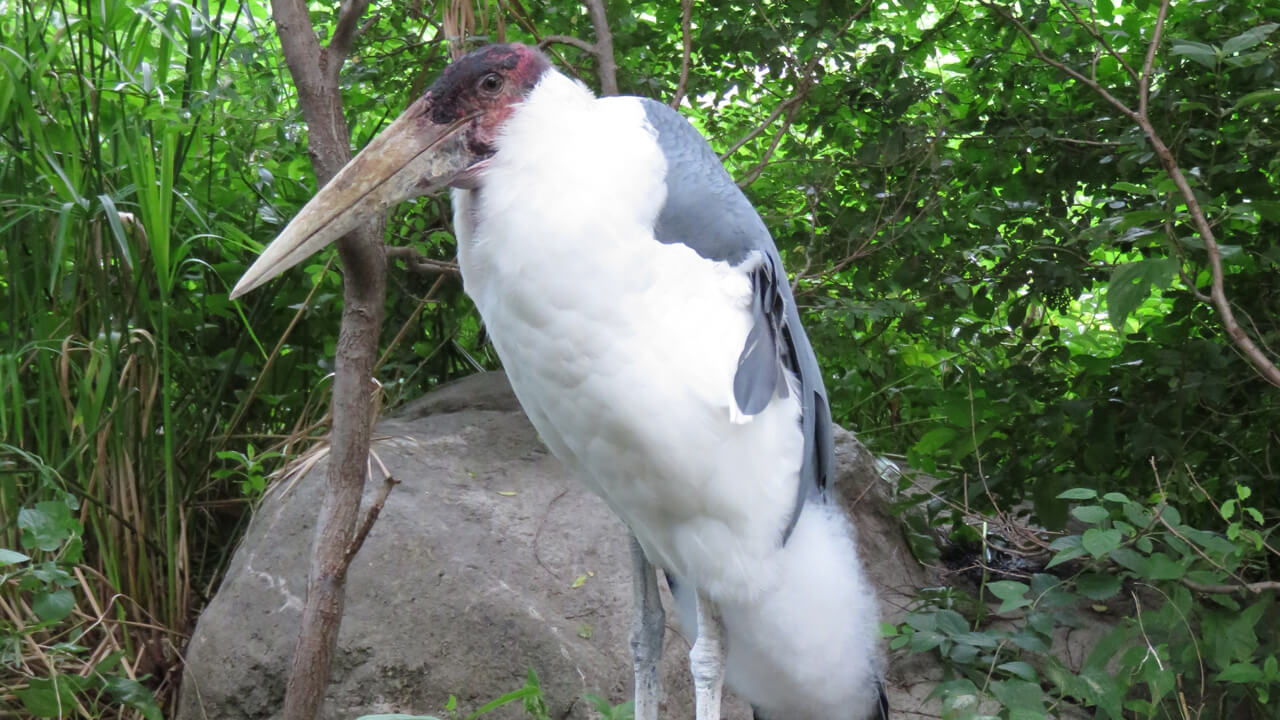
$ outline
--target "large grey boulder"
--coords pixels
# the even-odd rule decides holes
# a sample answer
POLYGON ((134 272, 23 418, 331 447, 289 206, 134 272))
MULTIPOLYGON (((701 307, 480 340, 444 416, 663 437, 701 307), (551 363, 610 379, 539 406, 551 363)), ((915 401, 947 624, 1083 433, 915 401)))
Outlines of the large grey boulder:
MULTIPOLYGON (((602 502, 568 477, 535 436, 501 373, 487 373, 444 386, 377 425, 374 452, 399 481, 350 571, 346 608, 323 717, 345 719, 372 713, 440 714, 453 694, 463 715, 495 697, 522 686, 529 668, 539 673, 552 718, 591 718, 582 694, 595 693, 617 703, 629 698, 631 675, 628 641, 631 589, 626 532, 602 502)), ((298 481, 277 486, 259 508, 216 596, 202 614, 189 646, 178 720, 278 718, 299 622, 315 516, 323 490, 325 463, 320 462, 298 481)), ((854 511, 862 556, 870 576, 881 589, 885 621, 897 621, 912 591, 928 581, 909 554, 895 520, 885 511, 887 491, 874 458, 848 433, 838 433, 839 489, 854 511)), ((663 668, 666 699, 663 718, 693 718, 687 666, 688 641, 669 627, 663 668)), ((931 684, 925 668, 890 668, 891 701, 900 709, 917 708, 931 684)), ((746 705, 731 698, 724 711, 730 720, 750 718, 746 705)), ((492 714, 495 718, 522 717, 518 707, 492 714)), ((366 505, 382 481, 375 477, 366 491, 366 505)))

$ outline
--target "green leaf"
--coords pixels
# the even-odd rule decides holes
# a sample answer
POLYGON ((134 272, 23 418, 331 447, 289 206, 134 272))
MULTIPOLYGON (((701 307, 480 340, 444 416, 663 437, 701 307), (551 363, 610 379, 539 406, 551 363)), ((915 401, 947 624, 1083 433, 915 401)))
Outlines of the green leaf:
POLYGON ((1113 529, 1104 530, 1092 528, 1085 531, 1082 537, 1082 547, 1096 558, 1100 558, 1121 545, 1122 535, 1120 531, 1113 529))
POLYGON ((1248 93, 1240 98, 1231 108, 1231 113, 1252 105, 1266 103, 1274 104, 1280 102, 1280 89, 1270 88, 1266 88, 1248 93))
MULTIPOLYGON (((163 720, 163 715, 151 691, 136 681, 124 676, 115 676, 106 680, 105 686, 117 703, 131 707, 139 711, 146 720, 163 720)), ((436 720, 430 718, 426 720, 436 720)))
POLYGON ((990 687, 996 698, 1010 710, 1010 720, 1042 720, 1045 716, 1045 694, 1039 684, 1020 680, 993 681, 990 687))
POLYGON ((1222 54, 1227 55, 1233 55, 1258 45, 1280 26, 1275 23, 1267 23, 1250 29, 1224 42, 1222 48, 1222 54))
POLYGON ((1146 527, 1151 521, 1151 513, 1139 503, 1129 502, 1122 505, 1122 510, 1126 519, 1132 524, 1139 527, 1146 527))
POLYGON ((1168 287, 1177 271, 1178 261, 1174 258, 1151 258, 1119 265, 1113 270, 1106 292, 1108 316, 1111 326, 1121 333, 1127 318, 1150 294, 1153 287, 1162 289, 1168 287))
POLYGON ((1122 584, 1120 578, 1104 573, 1083 573, 1076 580, 1076 588, 1079 593, 1095 601, 1104 601, 1114 596, 1120 591, 1122 584))
POLYGON ((1145 577, 1151 580, 1180 580, 1185 574, 1185 568, 1165 554, 1157 551, 1151 555, 1145 577))
POLYGON ((1248 663, 1236 663, 1229 666, 1220 673, 1213 679, 1217 682, 1244 683, 1254 683, 1262 681, 1264 676, 1262 670, 1255 665, 1248 663))
POLYGON ((969 624, 963 615, 953 610, 945 609, 934 613, 936 624, 938 630, 952 636, 957 636, 969 632, 970 628, 969 624))
POLYGON ((1026 662, 1022 661, 1012 661, 998 665, 997 668, 1016 676, 1021 679, 1031 682, 1036 682, 1039 678, 1033 666, 1026 662))
POLYGON ((1119 548, 1110 552, 1110 557, 1112 561, 1142 577, 1149 577, 1149 559, 1131 548, 1119 548))
POLYGON ((932 455, 954 439, 957 434, 956 430, 949 427, 939 427, 929 431, 913 446, 913 451, 922 455, 932 455))
POLYGON ((1057 496, 1059 499, 1078 500, 1091 500, 1097 498, 1097 491, 1087 488, 1072 488, 1061 493, 1057 496))
POLYGON ((1216 69, 1219 56, 1217 50, 1212 46, 1202 43, 1183 40, 1174 40, 1172 43, 1171 54, 1185 56, 1211 70, 1216 69))
POLYGON ((1005 613, 1031 605, 1031 601, 1025 598, 1030 589, 1026 584, 1015 581, 998 581, 987 584, 987 588, 993 595, 1002 600, 1002 605, 997 609, 997 613, 1005 613))
POLYGON ((1071 510, 1072 515, 1082 522, 1093 525, 1097 525, 1103 521, 1110 518, 1110 512, 1105 508, 1099 505, 1086 505, 1076 507, 1071 510))
POLYGON ((21 563, 30 560, 28 556, 16 551, 0 548, 0 566, 21 563))
POLYGON ((35 594, 32 603, 32 609, 41 620, 47 622, 55 622, 63 619, 70 614, 75 605, 74 595, 68 589, 60 589, 53 592, 44 592, 35 594))
POLYGON ((970 679, 959 679, 939 683, 930 694, 929 698, 938 698, 942 699, 943 718, 973 718, 978 710, 982 697, 976 686, 970 679))
POLYGON ((51 678, 33 678, 28 682, 28 687, 17 691, 16 695, 23 706, 32 716, 42 718, 54 718, 72 715, 71 710, 74 706, 74 687, 67 676, 58 675, 51 678))
POLYGON ((55 551, 67 540, 79 533, 79 524, 75 521, 67 504, 59 501, 43 501, 36 503, 35 508, 22 508, 18 515, 18 525, 23 530, 22 539, 23 547, 33 547, 43 551, 55 551))
POLYGON ((1049 545, 1051 550, 1059 551, 1051 560, 1045 568, 1050 568, 1076 558, 1083 556, 1085 552, 1082 546, 1080 536, 1076 535, 1071 535, 1058 538, 1049 545))

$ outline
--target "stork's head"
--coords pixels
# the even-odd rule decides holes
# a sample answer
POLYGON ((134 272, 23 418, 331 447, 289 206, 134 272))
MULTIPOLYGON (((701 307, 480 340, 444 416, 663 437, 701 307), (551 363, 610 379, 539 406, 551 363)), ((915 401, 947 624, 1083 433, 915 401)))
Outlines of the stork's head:
POLYGON ((500 129, 515 107, 531 92, 550 65, 539 52, 521 44, 485 46, 452 63, 428 90, 330 180, 285 228, 238 282, 230 296, 234 298, 256 288, 358 226, 378 217, 395 204, 448 187, 477 188, 487 160, 494 154, 500 129))

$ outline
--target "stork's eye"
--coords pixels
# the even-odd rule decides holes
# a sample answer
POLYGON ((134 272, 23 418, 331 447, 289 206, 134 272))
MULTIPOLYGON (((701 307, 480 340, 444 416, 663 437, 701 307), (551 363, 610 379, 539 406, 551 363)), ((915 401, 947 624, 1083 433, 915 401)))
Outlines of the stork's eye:
POLYGON ((478 86, 481 92, 491 95, 495 95, 502 90, 504 83, 503 77, 497 73, 488 73, 481 78, 478 86))

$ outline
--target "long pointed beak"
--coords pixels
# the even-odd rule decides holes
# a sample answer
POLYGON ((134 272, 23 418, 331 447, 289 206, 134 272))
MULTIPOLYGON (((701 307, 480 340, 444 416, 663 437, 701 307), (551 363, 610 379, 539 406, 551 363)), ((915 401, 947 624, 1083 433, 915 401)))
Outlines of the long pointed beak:
POLYGON ((429 117, 429 98, 424 97, 413 104, 345 166, 303 208, 251 266, 232 291, 230 297, 234 299, 260 286, 362 224, 379 216, 402 201, 432 192, 448 185, 468 170, 478 159, 467 150, 461 128, 473 118, 467 117, 448 125, 434 124, 429 117))

